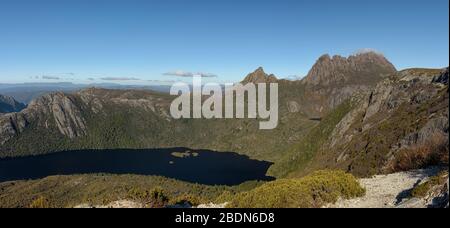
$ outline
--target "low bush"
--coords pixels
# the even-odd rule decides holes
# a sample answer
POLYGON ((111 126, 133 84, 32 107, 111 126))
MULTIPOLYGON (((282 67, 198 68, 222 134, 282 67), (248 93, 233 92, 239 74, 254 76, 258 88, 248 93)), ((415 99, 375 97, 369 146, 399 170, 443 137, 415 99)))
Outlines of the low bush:
POLYGON ((50 201, 46 198, 42 196, 40 197, 39 197, 34 200, 33 201, 30 205, 29 208, 51 208, 51 206, 50 201))
POLYGON ((436 133, 427 141, 423 144, 414 146, 400 151, 391 165, 390 171, 393 172, 407 171, 409 170, 425 168, 430 166, 443 165, 448 166, 449 162, 449 150, 448 145, 449 142, 447 136, 441 133, 436 133))
POLYGON ((422 198, 426 196, 434 186, 436 186, 445 184, 445 183, 448 177, 448 172, 444 172, 432 178, 431 179, 415 187, 411 192, 411 196, 417 198, 422 198))
POLYGON ((215 203, 220 204, 231 202, 235 196, 235 194, 234 194, 229 191, 224 191, 221 195, 216 198, 215 203))
POLYGON ((235 196, 228 206, 239 208, 316 208, 321 207, 329 203, 334 203, 340 198, 346 199, 363 196, 365 192, 355 177, 342 171, 318 171, 310 175, 299 179, 282 179, 262 185, 262 186, 248 192, 240 193, 235 196))
POLYGON ((148 190, 134 189, 130 190, 129 194, 129 198, 130 198, 141 203, 147 207, 152 208, 162 208, 168 205, 169 201, 169 198, 162 188, 158 187, 155 188, 149 191, 148 190))

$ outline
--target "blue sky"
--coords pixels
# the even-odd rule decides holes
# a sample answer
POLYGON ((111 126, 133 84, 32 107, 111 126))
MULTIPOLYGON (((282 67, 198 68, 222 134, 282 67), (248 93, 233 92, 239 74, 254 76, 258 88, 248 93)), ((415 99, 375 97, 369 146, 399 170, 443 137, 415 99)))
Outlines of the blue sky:
POLYGON ((170 75, 188 76, 199 71, 206 76, 217 76, 214 81, 238 81, 251 71, 260 66, 280 77, 306 74, 319 56, 326 53, 347 56, 362 48, 372 48, 381 52, 400 69, 411 67, 445 67, 449 65, 449 0, 385 0, 369 1, 343 0, 339 1, 325 0, 231 0, 224 1, 198 0, 49 0, 0 0, 0 83, 68 81, 87 83, 111 81, 122 83, 146 83, 152 80, 175 80, 189 78, 170 75))

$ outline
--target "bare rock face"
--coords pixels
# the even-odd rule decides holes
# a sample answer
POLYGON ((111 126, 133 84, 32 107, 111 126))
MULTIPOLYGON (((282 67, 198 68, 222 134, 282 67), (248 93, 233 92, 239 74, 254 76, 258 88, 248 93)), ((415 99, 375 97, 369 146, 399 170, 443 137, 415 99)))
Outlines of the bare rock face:
POLYGON ((395 68, 383 55, 371 52, 368 53, 353 55, 347 58, 339 56, 330 57, 329 55, 325 55, 319 58, 319 59, 310 71, 304 80, 306 84, 314 86, 332 86, 338 84, 365 84, 365 82, 369 83, 378 81, 380 78, 384 78, 389 75, 396 72, 395 68))
MULTIPOLYGON (((447 180, 444 182, 430 187, 430 188, 423 197, 411 198, 401 203, 396 207, 401 208, 449 208, 449 183, 448 174, 444 174, 439 178, 444 178, 447 180)), ((422 181, 423 183, 427 181, 422 181)))
POLYGON ((328 163, 341 167, 347 167, 354 170, 355 158, 359 165, 372 154, 377 153, 375 158, 379 163, 377 167, 385 165, 387 169, 389 161, 402 149, 424 144, 436 136, 443 136, 448 139, 449 131, 448 86, 430 79, 437 78, 445 78, 445 71, 441 74, 439 70, 420 70, 420 74, 416 69, 403 71, 378 83, 376 87, 361 94, 360 98, 354 100, 355 106, 336 126, 328 143, 324 146, 323 151, 338 151, 328 163), (378 135, 382 132, 387 133, 398 132, 390 136, 378 135), (394 131, 396 124, 403 127, 401 131, 394 131), (380 153, 380 149, 374 148, 383 148, 384 153, 380 153), (392 118, 399 122, 391 122, 392 118), (415 126, 408 129, 407 126, 415 126), (384 129, 391 129, 386 132, 384 129))
POLYGON ((406 172, 401 172, 385 175, 379 175, 368 178, 360 179, 359 182, 366 190, 366 195, 360 198, 348 199, 339 199, 336 204, 328 205, 329 208, 430 208, 441 208, 448 207, 448 176, 445 184, 435 186, 422 198, 410 198, 409 194, 414 187, 421 183, 427 182, 431 178, 436 175, 442 170, 438 167, 431 167, 431 168, 419 170, 413 170, 406 172))
POLYGON ((446 85, 448 85, 449 79, 449 68, 446 68, 441 74, 441 75, 434 77, 432 81, 434 83, 440 83, 446 85))
POLYGON ((261 67, 255 71, 246 76, 246 77, 242 82, 242 84, 255 83, 255 84, 260 83, 276 83, 278 80, 273 74, 269 75, 265 73, 263 68, 261 67))
POLYGON ((449 122, 448 116, 441 116, 434 118, 430 119, 419 131, 412 133, 408 135, 400 141, 397 145, 393 146, 393 149, 396 150, 409 147, 416 145, 420 145, 425 143, 433 137, 440 135, 447 139, 447 143, 448 145, 449 122))
POLYGON ((301 108, 299 104, 295 101, 291 101, 287 102, 287 107, 289 112, 292 113, 297 113, 301 111, 301 108))
POLYGON ((82 113, 81 109, 75 102, 75 97, 67 95, 63 93, 54 93, 39 98, 31 102, 27 111, 28 115, 32 117, 37 118, 41 124, 44 119, 47 123, 45 125, 49 126, 48 119, 45 117, 53 117, 53 122, 57 127, 60 133, 70 138, 74 138, 80 136, 85 135, 86 127, 85 121, 82 117, 81 113, 82 113))
POLYGON ((102 103, 102 98, 96 94, 96 90, 98 89, 92 88, 88 88, 90 89, 86 89, 79 92, 77 94, 81 99, 83 103, 86 107, 90 107, 92 112, 95 114, 97 114, 101 112, 104 106, 103 101, 102 103))
POLYGON ((19 113, 13 113, 9 114, 6 114, 2 116, 0 116, 0 145, 4 144, 6 141, 10 139, 15 135, 20 132, 28 125, 28 121, 23 114, 19 113))
POLYGON ((318 115, 326 114, 326 111, 332 110, 353 96, 353 94, 370 90, 383 80, 388 77, 396 74, 396 69, 385 57, 376 53, 371 52, 367 53, 354 55, 347 58, 339 56, 334 56, 324 55, 320 57, 304 79, 300 82, 304 84, 309 93, 309 97, 322 97, 315 103, 316 109, 321 111, 318 115))
POLYGON ((18 113, 13 113, 0 116, 0 145, 16 135, 24 131, 31 123, 40 128, 48 129, 55 126, 61 134, 70 138, 73 138, 85 135, 87 129, 85 121, 81 114, 82 112, 81 107, 76 104, 75 97, 62 93, 54 93, 38 98, 30 103, 30 105, 25 109, 18 113))
POLYGON ((117 91, 94 88, 84 89, 75 94, 82 99, 83 104, 95 114, 102 114, 107 115, 108 113, 104 111, 104 107, 107 106, 123 107, 125 109, 142 110, 149 113, 152 113, 170 122, 172 119, 169 112, 170 108, 170 103, 166 100, 153 93, 146 91, 125 91, 115 90, 117 91))
POLYGON ((73 99, 61 93, 59 93, 52 96, 45 96, 41 98, 40 102, 43 102, 40 104, 47 104, 48 109, 53 113, 54 120, 61 134, 62 134, 70 138, 73 138, 84 135, 86 130, 86 125, 81 115, 81 111, 79 107, 75 104, 73 99))

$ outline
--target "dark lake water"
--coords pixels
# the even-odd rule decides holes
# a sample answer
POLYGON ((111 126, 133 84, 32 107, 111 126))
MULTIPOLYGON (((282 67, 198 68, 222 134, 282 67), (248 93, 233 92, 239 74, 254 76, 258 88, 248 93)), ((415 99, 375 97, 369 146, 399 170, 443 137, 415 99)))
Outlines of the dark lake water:
POLYGON ((91 150, 60 152, 46 155, 15 158, 0 159, 0 182, 29 179, 37 179, 49 176, 56 175, 89 174, 98 173, 121 174, 154 175, 167 177, 190 182, 211 185, 235 185, 252 180, 273 180, 273 178, 265 175, 268 169, 272 163, 262 161, 252 160, 245 156, 227 152, 217 152, 202 150, 195 150, 190 156, 181 158, 173 155, 172 152, 184 152, 188 150, 184 148, 176 148, 174 149, 157 149, 135 150, 122 149, 118 150, 91 150))

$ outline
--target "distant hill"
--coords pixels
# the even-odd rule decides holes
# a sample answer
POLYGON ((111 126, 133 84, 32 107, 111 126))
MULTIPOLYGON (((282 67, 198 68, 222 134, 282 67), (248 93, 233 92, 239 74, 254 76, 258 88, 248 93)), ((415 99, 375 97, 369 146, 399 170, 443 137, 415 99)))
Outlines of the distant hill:
POLYGON ((50 93, 35 99, 20 113, 0 116, 0 157, 11 157, 79 149, 152 148, 182 147, 235 152, 276 163, 270 168, 270 174, 279 177, 304 175, 320 169, 340 169, 362 176, 384 172, 406 149, 429 142, 436 133, 448 136, 448 69, 440 70, 413 69, 398 72, 384 57, 374 53, 366 53, 347 58, 322 56, 305 79, 296 81, 280 80, 259 68, 244 79, 243 83, 279 82, 279 126, 273 130, 259 130, 258 119, 219 119, 215 120, 193 119, 174 120, 169 114, 170 103, 175 97, 168 94, 146 90, 89 88, 74 92, 64 92, 50 93))
POLYGON ((24 109, 25 107, 25 105, 21 103, 18 102, 11 97, 2 95, 0 95, 0 113, 5 113, 18 112, 24 109))
POLYGON ((12 97, 18 101, 25 104, 29 103, 34 99, 47 94, 55 92, 66 92, 68 93, 77 91, 82 89, 94 87, 98 88, 113 89, 136 89, 151 90, 155 91, 168 93, 170 91, 170 87, 165 85, 144 86, 132 85, 123 85, 111 83, 85 84, 63 83, 21 83, 19 84, 0 84, 0 94, 3 94, 12 97))

